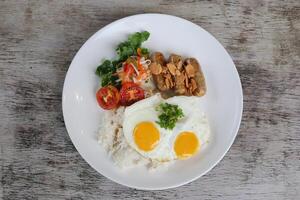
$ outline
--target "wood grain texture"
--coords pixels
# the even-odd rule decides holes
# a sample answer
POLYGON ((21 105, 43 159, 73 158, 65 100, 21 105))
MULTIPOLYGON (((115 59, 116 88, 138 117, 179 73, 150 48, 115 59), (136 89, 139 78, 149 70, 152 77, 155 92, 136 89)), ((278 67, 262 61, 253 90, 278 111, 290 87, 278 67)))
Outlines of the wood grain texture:
POLYGON ((85 1, 55 0, 43 1, 11 0, 0 0, 0 7, 0 181, 0 199, 167 199, 218 199, 269 200, 284 199, 295 200, 300 198, 300 0, 280 1, 267 1, 255 0, 247 1, 223 0, 216 1, 212 0, 202 1, 186 0, 164 1, 160 0, 152 1, 141 0, 103 1, 93 0, 85 1), (63 81, 70 62, 80 47, 92 34, 105 25, 117 19, 130 15, 145 12, 154 12, 170 14, 185 18, 203 27, 215 36, 231 54, 240 74, 244 92, 244 111, 240 131, 233 145, 222 161, 204 177, 179 188, 161 191, 141 191, 125 187, 112 182, 96 172, 82 159, 72 144, 65 128, 61 110, 61 97, 63 81))

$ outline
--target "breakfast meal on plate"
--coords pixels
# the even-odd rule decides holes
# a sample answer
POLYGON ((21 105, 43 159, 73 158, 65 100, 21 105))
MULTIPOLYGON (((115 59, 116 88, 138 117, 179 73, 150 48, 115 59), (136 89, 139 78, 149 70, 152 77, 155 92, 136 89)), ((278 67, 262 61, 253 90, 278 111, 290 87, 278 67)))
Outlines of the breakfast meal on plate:
POLYGON ((171 54, 167 60, 161 52, 155 52, 150 55, 150 51, 146 48, 142 47, 142 43, 146 41, 150 35, 147 31, 131 34, 128 38, 128 40, 119 44, 116 49, 117 53, 117 59, 113 60, 106 60, 97 68, 96 73, 101 78, 101 87, 96 93, 96 97, 98 104, 104 111, 100 128, 98 140, 119 167, 126 168, 142 165, 152 169, 170 164, 174 161, 189 158, 196 154, 208 143, 210 135, 210 130, 208 121, 204 113, 201 109, 201 96, 205 95, 206 91, 205 79, 198 61, 194 58, 183 58, 181 55, 171 54))

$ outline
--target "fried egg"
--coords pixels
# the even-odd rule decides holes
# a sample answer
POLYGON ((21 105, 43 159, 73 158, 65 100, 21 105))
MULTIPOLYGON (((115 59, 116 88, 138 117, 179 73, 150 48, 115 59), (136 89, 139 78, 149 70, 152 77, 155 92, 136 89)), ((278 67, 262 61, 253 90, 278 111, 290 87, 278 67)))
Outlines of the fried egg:
POLYGON ((165 100, 158 94, 140 101, 130 106, 125 109, 123 124, 123 130, 126 140, 130 146, 143 156, 150 159, 160 161, 169 161, 177 159, 184 159, 196 154, 201 148, 208 141, 210 132, 207 118, 206 118, 199 105, 200 101, 199 97, 176 96, 165 100), (171 131, 160 127, 157 123, 159 114, 156 110, 156 106, 164 102, 177 105, 183 110, 184 117, 177 121, 176 125, 171 131))

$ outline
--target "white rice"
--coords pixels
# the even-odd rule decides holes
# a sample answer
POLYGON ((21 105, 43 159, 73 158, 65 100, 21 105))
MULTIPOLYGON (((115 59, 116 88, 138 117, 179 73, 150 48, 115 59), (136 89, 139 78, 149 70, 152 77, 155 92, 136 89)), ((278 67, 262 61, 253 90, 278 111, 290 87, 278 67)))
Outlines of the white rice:
POLYGON ((141 155, 135 150, 129 146, 123 134, 122 124, 123 122, 123 118, 125 107, 121 107, 113 111, 105 111, 102 119, 101 126, 99 130, 98 141, 104 148, 112 159, 116 165, 123 169, 130 168, 138 166, 144 166, 151 170, 157 169, 163 167, 168 166, 169 163, 164 163, 152 160, 145 158, 141 155))

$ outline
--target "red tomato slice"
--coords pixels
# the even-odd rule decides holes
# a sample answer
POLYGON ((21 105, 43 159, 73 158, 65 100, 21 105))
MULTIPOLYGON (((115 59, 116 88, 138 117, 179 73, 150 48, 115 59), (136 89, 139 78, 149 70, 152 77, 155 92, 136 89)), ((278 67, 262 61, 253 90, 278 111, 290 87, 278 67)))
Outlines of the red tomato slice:
POLYGON ((120 95, 117 89, 113 86, 107 86, 101 88, 97 91, 96 96, 99 106, 103 108, 104 109, 108 110, 112 109, 117 108, 120 100, 120 95))
POLYGON ((144 91, 143 89, 136 84, 131 82, 124 83, 120 91, 121 100, 120 101, 121 105, 126 106, 128 106, 140 100, 145 98, 144 91))

